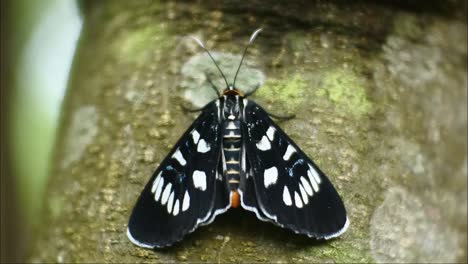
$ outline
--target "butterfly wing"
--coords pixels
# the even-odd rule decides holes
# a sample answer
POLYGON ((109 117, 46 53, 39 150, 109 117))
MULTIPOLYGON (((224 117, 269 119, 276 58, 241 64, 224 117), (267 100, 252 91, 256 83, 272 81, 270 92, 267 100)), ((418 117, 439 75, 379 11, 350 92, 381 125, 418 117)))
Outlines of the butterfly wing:
POLYGON ((182 239, 184 235, 193 231, 200 225, 211 220, 229 205, 229 193, 226 188, 226 183, 222 181, 222 177, 217 177, 220 159, 221 129, 219 118, 218 106, 215 101, 205 107, 200 115, 180 139, 152 176, 137 201, 129 220, 127 234, 130 240, 136 245, 149 248, 168 246, 182 239))
POLYGON ((265 216, 277 224, 293 231, 313 237, 326 239, 338 236, 347 230, 349 224, 345 208, 341 199, 334 187, 325 175, 309 157, 276 125, 262 108, 254 102, 244 100, 244 121, 242 131, 244 137, 248 163, 251 168, 250 172, 255 191, 254 193, 248 182, 243 185, 243 201, 256 201, 258 211, 257 216, 265 216))
POLYGON ((257 198, 254 181, 252 175, 254 175, 252 168, 249 161, 246 157, 247 155, 246 145, 246 141, 244 140, 242 156, 242 168, 243 166, 242 172, 240 175, 240 182, 238 191, 240 195, 240 201, 243 208, 256 214, 257 218, 263 221, 269 221, 267 222, 273 221, 266 216, 260 208, 259 201, 258 203, 257 198))

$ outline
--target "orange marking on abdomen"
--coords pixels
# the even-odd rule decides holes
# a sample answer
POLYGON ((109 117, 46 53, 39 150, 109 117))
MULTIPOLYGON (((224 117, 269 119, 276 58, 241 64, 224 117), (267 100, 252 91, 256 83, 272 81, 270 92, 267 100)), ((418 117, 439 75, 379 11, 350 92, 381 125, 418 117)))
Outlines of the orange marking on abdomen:
POLYGON ((239 207, 240 203, 240 196, 238 192, 236 191, 232 191, 231 196, 231 207, 235 208, 239 207))

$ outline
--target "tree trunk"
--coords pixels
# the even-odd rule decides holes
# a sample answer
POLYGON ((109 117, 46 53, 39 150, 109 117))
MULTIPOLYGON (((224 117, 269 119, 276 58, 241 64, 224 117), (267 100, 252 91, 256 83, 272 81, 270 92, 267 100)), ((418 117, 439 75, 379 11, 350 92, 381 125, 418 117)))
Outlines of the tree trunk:
POLYGON ((467 45, 466 1, 434 1, 420 9, 418 1, 395 1, 323 2, 231 1, 223 5, 213 1, 198 3, 135 1, 82 1, 81 6, 85 22, 64 107, 46 203, 45 218, 29 260, 53 262, 178 262, 429 262, 467 261, 467 181, 467 45), (133 205, 152 173, 197 114, 184 114, 180 105, 195 108, 216 97, 205 78, 206 72, 220 89, 225 88, 221 78, 206 54, 188 35, 198 36, 212 52, 230 81, 251 33, 260 26, 264 29, 248 52, 245 64, 240 73, 237 88, 247 91, 257 84, 263 85, 252 98, 271 112, 280 115, 295 113, 296 119, 278 123, 330 178, 345 202, 351 223, 347 232, 338 239, 318 242, 261 221, 248 211, 233 209, 218 217, 211 225, 200 228, 170 249, 152 251, 136 247, 126 238, 126 225, 133 205))

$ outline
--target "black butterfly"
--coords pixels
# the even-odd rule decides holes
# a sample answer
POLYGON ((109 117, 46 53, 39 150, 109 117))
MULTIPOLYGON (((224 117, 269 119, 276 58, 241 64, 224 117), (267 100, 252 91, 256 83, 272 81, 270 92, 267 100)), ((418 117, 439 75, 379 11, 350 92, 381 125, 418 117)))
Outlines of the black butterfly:
POLYGON ((198 117, 180 139, 155 172, 141 194, 134 208, 128 224, 127 234, 129 239, 138 246, 150 248, 159 248, 169 246, 180 240, 199 226, 211 223, 217 215, 226 212, 229 208, 241 205, 244 209, 255 212, 259 219, 272 222, 280 226, 310 237, 327 239, 339 236, 346 231, 349 223, 343 203, 337 192, 325 175, 305 153, 273 122, 268 113, 252 100, 246 99, 250 94, 244 94, 235 88, 235 81, 247 49, 261 30, 257 29, 252 35, 245 49, 232 85, 228 84, 224 75, 209 52, 199 40, 195 39, 211 58, 226 82, 227 87, 219 97, 205 106, 198 117))

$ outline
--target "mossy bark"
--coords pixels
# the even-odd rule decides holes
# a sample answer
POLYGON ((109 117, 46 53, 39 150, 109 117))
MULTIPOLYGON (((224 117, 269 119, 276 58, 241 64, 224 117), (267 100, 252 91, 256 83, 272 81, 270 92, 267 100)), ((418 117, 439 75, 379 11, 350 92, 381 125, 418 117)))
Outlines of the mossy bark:
POLYGON ((81 5, 85 23, 73 69, 73 75, 64 105, 54 164, 46 199, 45 217, 30 259, 36 261, 81 262, 178 262, 309 262, 466 261, 467 149, 467 92, 466 1, 433 1, 425 8, 418 8, 417 1, 392 6, 386 1, 344 3, 284 3, 257 1, 236 1, 225 4, 207 2, 202 4, 142 1, 82 1, 81 5), (349 230, 341 237, 331 241, 317 242, 257 220, 252 213, 235 208, 220 216, 209 226, 200 228, 174 247, 164 250, 152 251, 136 247, 125 237, 126 225, 134 202, 153 171, 195 116, 184 114, 179 105, 200 105, 214 96, 204 79, 204 72, 218 76, 211 63, 188 35, 198 35, 216 55, 228 77, 232 76, 240 54, 251 32, 259 26, 264 30, 249 51, 246 67, 240 73, 238 89, 249 89, 252 84, 265 82, 253 99, 273 113, 294 113, 297 118, 279 124, 318 164, 334 183, 346 204, 351 222, 349 230))

